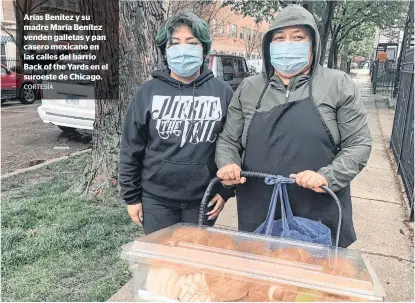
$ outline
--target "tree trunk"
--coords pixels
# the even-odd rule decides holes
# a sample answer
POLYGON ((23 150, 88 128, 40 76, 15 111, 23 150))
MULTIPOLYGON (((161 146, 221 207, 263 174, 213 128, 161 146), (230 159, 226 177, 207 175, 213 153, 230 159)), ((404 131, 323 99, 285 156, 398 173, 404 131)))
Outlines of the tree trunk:
POLYGON ((81 188, 84 194, 91 194, 97 198, 103 198, 106 190, 116 187, 118 183, 120 138, 124 113, 138 86, 150 78, 151 71, 162 66, 162 59, 155 43, 155 35, 165 17, 162 1, 124 1, 112 0, 102 1, 98 7, 95 0, 85 0, 85 13, 92 16, 90 23, 104 25, 107 36, 107 41, 102 41, 97 57, 97 62, 108 62, 112 68, 112 73, 104 73, 100 71, 101 76, 105 78, 95 84, 96 103, 96 116, 93 134, 92 161, 86 169, 81 184, 81 188))
POLYGON ((330 45, 328 60, 327 67, 329 68, 333 68, 334 62, 334 49, 335 47, 333 41, 330 45))
POLYGON ((349 54, 350 41, 346 40, 348 41, 345 41, 341 52, 341 64, 340 69, 345 72, 347 72, 348 52, 349 54))
POLYGON ((337 66, 338 61, 338 57, 339 45, 337 42, 334 46, 333 57, 333 68, 338 69, 338 64, 337 66))
POLYGON ((32 6, 32 0, 17 0, 12 4, 14 4, 16 23, 16 35, 15 39, 17 51, 19 56, 22 61, 23 59, 23 50, 24 40, 23 42, 24 34, 24 27, 25 25, 29 25, 30 21, 28 20, 24 20, 25 14, 30 14, 30 13, 32 6))
POLYGON ((335 8, 337 4, 337 1, 332 1, 328 0, 327 2, 326 0, 326 7, 323 16, 323 18, 319 33, 321 38, 321 51, 320 64, 323 65, 325 61, 327 45, 330 30, 332 21, 334 14, 335 8))

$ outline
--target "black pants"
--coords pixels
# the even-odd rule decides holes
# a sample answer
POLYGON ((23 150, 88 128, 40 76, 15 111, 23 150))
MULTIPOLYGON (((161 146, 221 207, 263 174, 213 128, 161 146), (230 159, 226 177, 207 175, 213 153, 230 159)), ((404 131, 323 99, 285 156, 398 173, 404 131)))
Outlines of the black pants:
MULTIPOLYGON (((187 223, 198 224, 200 201, 185 202, 175 201, 161 201, 154 198, 142 196, 143 218, 144 234, 149 234, 164 228, 182 222, 187 223)), ((213 226, 216 220, 211 220, 207 221, 208 226, 213 226)), ((210 207, 206 212, 208 212, 214 208, 210 207)))

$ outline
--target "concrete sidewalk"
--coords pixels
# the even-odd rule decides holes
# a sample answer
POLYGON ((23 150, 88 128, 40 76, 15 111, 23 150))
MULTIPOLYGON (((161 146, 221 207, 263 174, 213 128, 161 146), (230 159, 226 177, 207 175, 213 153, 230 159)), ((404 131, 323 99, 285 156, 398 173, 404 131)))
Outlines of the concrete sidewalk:
MULTIPOLYGON (((360 89, 366 108, 370 115, 369 122, 373 140, 373 147, 368 166, 352 181, 353 216, 358 239, 351 247, 362 252, 369 260, 377 274, 387 294, 385 301, 414 301, 414 267, 413 234, 406 220, 408 214, 402 192, 396 175, 396 171, 393 167, 393 158, 387 147, 387 140, 391 137, 394 115, 394 111, 387 108, 385 103, 376 103, 372 90, 369 76, 367 71, 359 71, 354 79, 360 89)), ((224 226, 237 228, 236 200, 232 199, 228 203, 218 219, 216 226, 224 226)), ((133 301, 130 281, 115 294, 109 301, 118 302, 133 301)))

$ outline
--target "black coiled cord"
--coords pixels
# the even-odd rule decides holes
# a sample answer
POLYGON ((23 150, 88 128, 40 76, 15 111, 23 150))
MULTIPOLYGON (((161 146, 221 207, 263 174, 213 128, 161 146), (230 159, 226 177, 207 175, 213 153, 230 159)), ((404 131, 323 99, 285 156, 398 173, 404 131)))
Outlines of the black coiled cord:
MULTIPOLYGON (((206 190, 204 195, 199 209, 198 226, 200 227, 206 224, 206 211, 209 197, 211 196, 211 193, 214 186, 222 180, 216 177, 211 180, 206 190)), ((338 209, 339 218, 337 227, 335 243, 335 247, 338 248, 341 227, 342 221, 342 209, 341 204, 338 198, 335 193, 326 186, 321 186, 321 188, 333 198, 337 205, 338 209)), ((278 176, 263 173, 246 171, 241 171, 241 177, 250 178, 257 178, 261 179, 270 178, 275 178, 278 176)))

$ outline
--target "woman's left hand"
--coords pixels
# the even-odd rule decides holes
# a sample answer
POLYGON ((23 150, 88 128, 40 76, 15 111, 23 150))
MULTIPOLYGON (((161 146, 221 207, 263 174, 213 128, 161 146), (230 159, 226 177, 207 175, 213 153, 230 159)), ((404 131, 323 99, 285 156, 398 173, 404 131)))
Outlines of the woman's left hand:
POLYGON ((316 172, 308 170, 295 174, 290 174, 290 178, 296 179, 296 183, 300 186, 311 189, 312 190, 319 193, 324 193, 325 191, 319 187, 322 186, 328 186, 328 183, 325 177, 321 175, 316 172))
POLYGON ((210 206, 214 205, 216 206, 211 211, 206 214, 210 217, 208 217, 208 220, 212 220, 218 217, 219 213, 223 210, 225 203, 224 199, 218 194, 216 194, 213 198, 208 205, 208 207, 212 207, 210 206))

